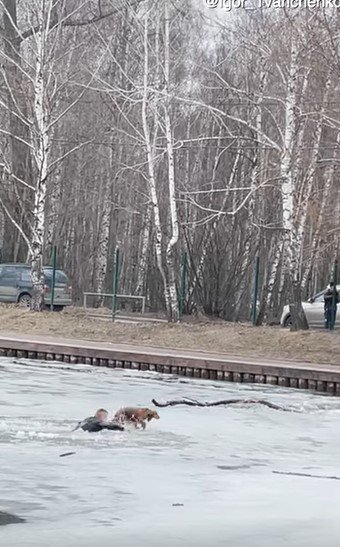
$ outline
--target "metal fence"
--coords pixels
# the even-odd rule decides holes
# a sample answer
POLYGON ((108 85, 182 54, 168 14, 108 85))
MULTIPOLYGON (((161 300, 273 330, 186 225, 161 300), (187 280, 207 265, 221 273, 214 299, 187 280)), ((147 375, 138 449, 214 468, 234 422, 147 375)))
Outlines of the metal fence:
MULTIPOLYGON (((146 305, 146 297, 144 296, 126 295, 109 293, 89 292, 84 292, 83 295, 84 295, 83 306, 85 311, 89 309, 88 306, 88 297, 105 298, 112 298, 120 299, 137 301, 141 301, 141 312, 144 316, 146 305)), ((114 310, 114 314, 117 312, 114 310)))

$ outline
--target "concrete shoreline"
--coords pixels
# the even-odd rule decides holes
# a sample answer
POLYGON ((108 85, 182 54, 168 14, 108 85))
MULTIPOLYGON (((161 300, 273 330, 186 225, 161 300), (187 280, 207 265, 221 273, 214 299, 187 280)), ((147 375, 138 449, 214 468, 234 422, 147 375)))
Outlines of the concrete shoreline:
POLYGON ((202 351, 159 348, 126 344, 119 344, 29 335, 20 335, 0 333, 0 356, 48 360, 53 360, 68 363, 152 371, 190 377, 232 382, 255 383, 275 385, 328 393, 332 395, 340 396, 340 365, 316 364, 293 361, 243 357, 202 351))

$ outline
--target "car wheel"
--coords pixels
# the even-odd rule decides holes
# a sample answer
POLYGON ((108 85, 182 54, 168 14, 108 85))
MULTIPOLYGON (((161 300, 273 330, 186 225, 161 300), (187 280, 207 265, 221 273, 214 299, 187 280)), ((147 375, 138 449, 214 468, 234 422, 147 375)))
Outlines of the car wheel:
POLYGON ((289 315, 285 318, 284 323, 284 328, 287 328, 292 326, 292 319, 290 315, 289 315))
POLYGON ((20 295, 19 300, 18 298, 18 303, 23 307, 30 308, 31 304, 31 297, 28 293, 20 295))

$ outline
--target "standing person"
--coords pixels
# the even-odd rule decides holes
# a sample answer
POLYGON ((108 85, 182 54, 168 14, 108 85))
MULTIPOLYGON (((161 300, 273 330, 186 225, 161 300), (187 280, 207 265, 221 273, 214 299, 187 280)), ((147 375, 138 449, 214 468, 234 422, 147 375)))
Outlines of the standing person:
POLYGON ((337 310, 337 305, 339 302, 339 294, 333 281, 331 281, 324 295, 324 304, 325 326, 326 329, 333 330, 335 325, 337 310))

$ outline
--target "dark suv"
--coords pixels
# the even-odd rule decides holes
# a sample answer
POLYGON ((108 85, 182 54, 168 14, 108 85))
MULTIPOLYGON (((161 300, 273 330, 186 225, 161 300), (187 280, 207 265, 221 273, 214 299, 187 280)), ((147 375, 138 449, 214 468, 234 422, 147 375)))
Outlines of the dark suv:
MULTIPOLYGON (((27 307, 30 305, 33 287, 31 276, 31 267, 27 264, 0 264, 0 302, 13 303, 19 303, 27 307)), ((72 304, 72 290, 70 286, 69 281, 65 273, 61 270, 57 268, 55 278, 54 303, 54 310, 61 311, 64 307, 72 304)), ((44 288, 44 304, 49 307, 51 303, 52 283, 52 277, 53 271, 52 267, 43 267, 45 281, 44 288)))

